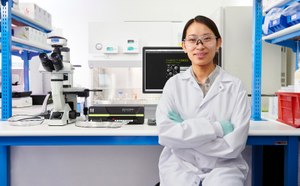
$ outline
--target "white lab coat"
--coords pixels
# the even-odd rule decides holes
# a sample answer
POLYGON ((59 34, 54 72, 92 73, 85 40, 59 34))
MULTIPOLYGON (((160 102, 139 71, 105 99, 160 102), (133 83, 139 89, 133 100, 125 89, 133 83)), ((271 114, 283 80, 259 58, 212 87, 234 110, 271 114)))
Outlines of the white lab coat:
POLYGON ((163 93, 158 105, 156 113, 156 118, 159 134, 159 143, 165 147, 161 154, 159 162, 160 178, 161 186, 199 186, 200 180, 204 179, 203 186, 210 174, 214 175, 214 182, 209 182, 208 186, 221 185, 227 185, 226 182, 230 185, 237 186, 232 178, 240 178, 243 183, 247 176, 248 171, 248 167, 241 154, 245 146, 248 134, 250 117, 250 108, 246 91, 240 80, 228 74, 224 70, 217 66, 220 70, 219 74, 216 78, 206 96, 203 99, 203 93, 195 79, 192 77, 191 68, 185 72, 172 77, 167 82, 164 88, 163 93), (218 137, 216 127, 212 126, 219 126, 223 136, 222 128, 217 122, 228 119, 234 126, 234 131, 222 137, 218 137), (184 121, 180 124, 173 121, 168 118, 168 111, 175 111, 181 116, 184 121), (227 176, 223 176, 226 169, 231 169, 226 171, 227 176))

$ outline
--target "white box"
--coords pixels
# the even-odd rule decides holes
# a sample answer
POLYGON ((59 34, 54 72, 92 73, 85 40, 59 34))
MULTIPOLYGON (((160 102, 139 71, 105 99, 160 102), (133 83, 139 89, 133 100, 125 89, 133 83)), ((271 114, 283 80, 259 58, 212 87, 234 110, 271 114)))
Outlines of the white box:
POLYGON ((42 18, 43 24, 47 25, 48 27, 52 27, 52 21, 51 14, 44 10, 42 10, 42 18))
POLYGON ((43 24, 47 25, 46 15, 47 11, 41 8, 41 13, 40 17, 41 15, 41 20, 43 24))
MULTIPOLYGON (((12 107, 14 108, 18 108, 29 107, 33 105, 32 98, 30 97, 21 97, 19 98, 12 98, 12 107)), ((2 100, 0 97, 0 107, 1 109, 1 104, 2 100)))
POLYGON ((41 32, 37 32, 37 41, 40 43, 42 43, 42 33, 41 32))
POLYGON ((48 12, 46 12, 46 24, 51 27, 52 27, 52 15, 48 12))
POLYGON ((42 32, 41 33, 41 43, 45 45, 47 45, 47 34, 42 32))
POLYGON ((33 3, 19 3, 20 12, 26 16, 31 18, 34 19, 34 20, 42 23, 42 12, 41 8, 37 5, 33 3))
POLYGON ((22 26, 18 27, 15 27, 14 30, 14 36, 21 39, 27 40, 33 42, 40 42, 39 37, 38 35, 40 31, 37 30, 31 27, 27 26, 22 26))

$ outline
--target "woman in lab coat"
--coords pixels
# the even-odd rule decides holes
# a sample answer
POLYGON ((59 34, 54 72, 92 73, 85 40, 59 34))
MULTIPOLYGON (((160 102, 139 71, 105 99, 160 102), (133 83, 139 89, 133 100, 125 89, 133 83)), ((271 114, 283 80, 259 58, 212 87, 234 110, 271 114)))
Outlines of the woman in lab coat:
POLYGON ((159 162, 160 180, 160 186, 166 186, 243 186, 249 169, 241 154, 245 147, 248 134, 250 115, 250 109, 246 90, 240 80, 226 72, 218 66, 214 64, 214 58, 223 41, 214 22, 209 18, 202 16, 198 16, 187 22, 183 31, 182 42, 182 46, 192 63, 191 67, 185 72, 172 77, 167 82, 164 88, 163 93, 158 105, 156 113, 156 118, 159 134, 159 143, 164 146, 159 162))

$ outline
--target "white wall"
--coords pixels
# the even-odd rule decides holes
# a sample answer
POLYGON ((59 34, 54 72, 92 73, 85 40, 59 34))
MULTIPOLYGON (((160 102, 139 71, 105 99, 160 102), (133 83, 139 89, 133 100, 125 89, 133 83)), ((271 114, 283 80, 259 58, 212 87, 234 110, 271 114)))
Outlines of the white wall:
POLYGON ((76 86, 85 86, 90 85, 90 81, 89 77, 82 78, 81 74, 88 74, 89 70, 87 65, 88 53, 88 23, 91 22, 138 21, 181 21, 186 22, 187 20, 200 14, 210 16, 220 8, 220 6, 252 5, 252 0, 215 0, 211 1, 203 0, 163 0, 153 0, 149 1, 143 0, 92 0, 88 1, 80 0, 20 0, 20 2, 32 2, 36 3, 41 7, 45 9, 52 14, 53 25, 58 28, 62 28, 64 36, 68 39, 68 46, 71 50, 71 64, 79 64, 84 67, 75 71, 74 84, 76 86))

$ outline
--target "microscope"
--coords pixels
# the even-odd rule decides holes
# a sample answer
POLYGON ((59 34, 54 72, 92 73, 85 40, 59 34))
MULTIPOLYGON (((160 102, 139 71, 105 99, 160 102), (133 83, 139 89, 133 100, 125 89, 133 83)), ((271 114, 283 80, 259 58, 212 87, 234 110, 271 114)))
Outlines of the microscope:
POLYGON ((47 39, 47 43, 53 47, 53 52, 49 56, 45 53, 40 53, 39 56, 43 69, 40 71, 51 73, 51 92, 53 103, 53 109, 50 114, 49 119, 44 121, 51 126, 60 126, 75 122, 76 118, 80 114, 77 110, 77 97, 83 97, 87 98, 89 95, 89 91, 86 89, 73 87, 73 72, 74 68, 70 62, 70 56, 69 58, 70 50, 68 47, 64 47, 67 45, 67 39, 59 36, 52 36, 47 39))

